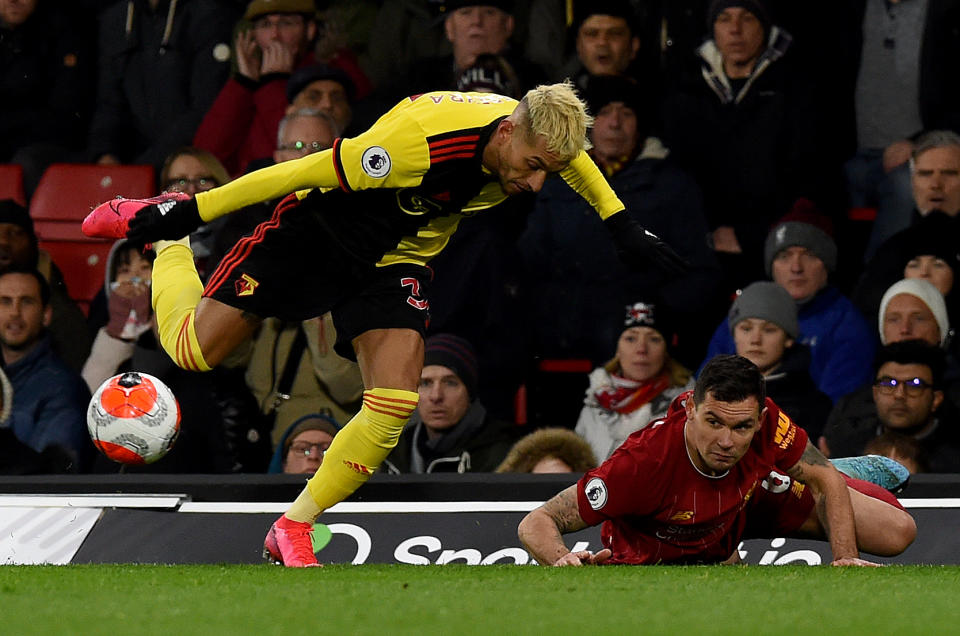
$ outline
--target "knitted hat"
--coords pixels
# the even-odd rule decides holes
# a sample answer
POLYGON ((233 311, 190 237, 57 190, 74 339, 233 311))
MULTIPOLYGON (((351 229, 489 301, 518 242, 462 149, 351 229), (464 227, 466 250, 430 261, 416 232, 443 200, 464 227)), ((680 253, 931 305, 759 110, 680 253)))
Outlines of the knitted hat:
POLYGON ((296 437, 304 431, 313 430, 317 430, 324 431, 334 438, 341 428, 338 423, 330 417, 321 413, 311 413, 301 417, 292 424, 284 441, 284 455, 288 452, 296 437))
POLYGON ((253 0, 248 4, 244 15, 244 19, 250 21, 254 20, 264 15, 279 13, 295 13, 304 14, 312 17, 316 12, 315 0, 253 0))
POLYGON ((664 337, 669 351, 673 350, 678 343, 678 333, 676 327, 677 323, 672 313, 661 302, 652 302, 645 300, 641 300, 626 305, 625 314, 618 335, 627 329, 634 327, 648 327, 656 330, 664 337))
POLYGON ((11 199, 4 199, 0 201, 0 223, 17 225, 26 230, 31 238, 35 238, 34 226, 31 218, 26 208, 17 203, 11 199))
POLYGON ((588 106, 591 114, 596 115, 603 107, 612 102, 621 101, 636 114, 639 127, 645 125, 649 108, 645 106, 645 101, 638 85, 634 82, 625 78, 616 76, 591 76, 582 95, 588 106))
POLYGON ((353 103, 355 96, 355 85, 347 73, 340 69, 322 64, 316 64, 296 69, 287 81, 286 91, 287 101, 292 103, 295 97, 310 84, 316 81, 325 80, 335 81, 343 86, 349 102, 353 103))
POLYGON ((474 348, 467 340, 452 334, 437 334, 427 338, 425 343, 424 366, 437 365, 446 367, 453 371, 460 379, 466 387, 471 398, 475 397, 478 381, 478 365, 474 348))
POLYGON ((832 237, 833 227, 830 219, 816 211, 809 202, 802 200, 795 205, 793 210, 780 219, 767 236, 764 251, 764 259, 767 275, 772 277, 772 263, 776 256, 783 250, 796 246, 803 247, 809 250, 823 262, 829 272, 834 272, 837 262, 837 247, 832 237))
POLYGON ((713 0, 709 7, 707 15, 707 32, 712 34, 714 26, 718 16, 726 9, 736 7, 742 8, 750 12, 761 22, 765 34, 769 34, 771 25, 771 21, 768 12, 762 3, 758 0, 713 0))
POLYGON ((790 338, 796 339, 799 333, 796 303, 787 290, 776 283, 769 281, 759 281, 751 284, 742 290, 730 308, 728 315, 729 326, 732 335, 737 324, 747 319, 758 319, 771 322, 782 328, 790 338))
POLYGON ((878 317, 879 332, 882 344, 886 345, 883 326, 885 313, 890 302, 895 296, 902 294, 913 295, 922 301, 931 311, 939 327, 941 347, 945 344, 949 335, 950 328, 946 304, 942 295, 934 285, 925 279, 903 279, 889 287, 882 297, 878 317))

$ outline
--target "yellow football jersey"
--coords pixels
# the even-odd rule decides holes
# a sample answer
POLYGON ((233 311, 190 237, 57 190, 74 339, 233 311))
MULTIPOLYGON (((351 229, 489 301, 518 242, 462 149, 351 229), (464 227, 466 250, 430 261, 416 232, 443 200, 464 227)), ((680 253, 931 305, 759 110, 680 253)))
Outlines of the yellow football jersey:
MULTIPOLYGON (((403 262, 425 264, 444 247, 461 219, 503 202, 507 196, 497 178, 481 164, 483 151, 499 122, 516 108, 517 100, 493 94, 444 91, 409 97, 398 104, 357 137, 337 139, 331 149, 256 171, 218 188, 196 195, 201 216, 208 221, 237 208, 295 192, 319 217, 324 226, 359 260, 380 266, 403 262)), ((624 207, 590 158, 583 151, 560 175, 606 218, 624 207)))

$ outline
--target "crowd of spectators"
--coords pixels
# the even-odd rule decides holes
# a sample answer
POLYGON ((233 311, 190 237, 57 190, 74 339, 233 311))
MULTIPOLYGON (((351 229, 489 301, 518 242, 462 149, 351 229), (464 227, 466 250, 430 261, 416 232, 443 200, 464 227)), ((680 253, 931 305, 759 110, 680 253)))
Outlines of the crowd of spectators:
MULTIPOLYGON (((0 473, 117 471, 90 444, 83 419, 88 396, 106 377, 135 368, 169 383, 184 410, 181 440, 167 458, 144 470, 171 472, 314 472, 337 430, 358 410, 363 387, 358 367, 333 352, 334 328, 329 314, 294 324, 267 317, 254 337, 209 374, 177 368, 158 347, 149 296, 153 255, 120 241, 109 255, 102 292, 83 317, 54 260, 37 245, 28 202, 46 167, 55 162, 152 165, 159 191, 197 194, 266 165, 299 159, 362 131, 401 98, 434 90, 484 91, 519 97, 538 83, 571 79, 594 118, 590 153, 635 220, 670 244, 691 266, 680 279, 624 266, 598 216, 560 179, 549 180, 539 194, 516 196, 492 211, 464 219, 448 248, 436 258, 419 407, 382 470, 389 472, 580 472, 601 462, 629 435, 661 416, 713 355, 733 352, 752 360, 765 375, 769 393, 830 458, 874 452, 899 459, 914 472, 960 472, 960 350, 953 338, 960 297, 954 289, 960 261, 960 88, 946 63, 960 47, 960 0, 862 0, 846 3, 778 3, 748 0, 0 0, 0 162, 22 165, 28 206, 0 200, 0 473)), ((270 217, 275 201, 249 206, 203 227, 190 238, 204 280, 242 237, 270 217)))

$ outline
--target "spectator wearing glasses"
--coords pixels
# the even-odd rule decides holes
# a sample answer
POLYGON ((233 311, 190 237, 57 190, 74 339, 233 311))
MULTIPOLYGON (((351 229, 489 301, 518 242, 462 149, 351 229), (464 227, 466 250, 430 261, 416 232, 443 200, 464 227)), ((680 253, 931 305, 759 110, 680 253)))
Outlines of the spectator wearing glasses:
POLYGON ((874 418, 832 422, 825 432, 826 444, 834 456, 849 456, 861 454, 874 439, 885 434, 894 434, 914 439, 919 443, 921 464, 927 466, 931 472, 960 472, 960 423, 956 409, 944 397, 942 386, 945 362, 943 350, 920 340, 907 340, 893 343, 882 348, 876 357, 872 394, 876 412, 874 418))
MULTIPOLYGON (((211 153, 205 150, 190 146, 183 146, 167 156, 160 173, 160 184, 163 192, 182 192, 192 196, 226 183, 231 180, 227 171, 221 162, 211 153)), ((202 226, 191 235, 191 240, 194 251, 194 256, 202 279, 205 279, 216 263, 211 257, 213 251, 215 223, 202 226)))
POLYGON ((288 427, 277 446, 268 470, 269 473, 301 474, 314 474, 323 461, 324 454, 341 428, 340 424, 330 416, 322 413, 310 413, 296 420, 288 427))
MULTIPOLYGON (((253 163, 258 169, 264 167, 300 158, 331 147, 334 141, 342 132, 331 115, 318 110, 302 109, 287 114, 279 121, 272 157, 268 156, 253 163)), ((278 200, 269 200, 248 206, 230 215, 222 217, 213 222, 214 235, 210 261, 216 263, 242 237, 262 222, 270 218, 278 200)))

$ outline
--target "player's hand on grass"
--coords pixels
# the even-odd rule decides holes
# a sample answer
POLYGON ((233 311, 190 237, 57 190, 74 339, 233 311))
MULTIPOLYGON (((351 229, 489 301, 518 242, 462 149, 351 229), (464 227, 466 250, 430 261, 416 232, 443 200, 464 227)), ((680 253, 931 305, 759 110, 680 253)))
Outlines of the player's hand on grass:
POLYGON ((621 260, 629 266, 638 268, 653 265, 669 276, 679 276, 689 271, 690 267, 686 260, 654 234, 646 230, 624 210, 607 218, 604 223, 611 234, 621 260))
POLYGON ((559 559, 554 564, 555 567, 569 566, 595 565, 599 565, 607 561, 612 555, 611 549, 604 549, 594 554, 593 552, 586 550, 568 553, 559 559))
POLYGON ((127 239, 136 245, 144 245, 160 240, 177 240, 190 234, 203 224, 194 198, 179 200, 171 199, 160 203, 147 206, 138 211, 128 224, 127 239))
POLYGON ((852 557, 848 557, 846 558, 836 559, 830 564, 833 566, 837 566, 842 567, 846 566, 865 567, 882 567, 882 564, 871 562, 863 559, 852 557))

